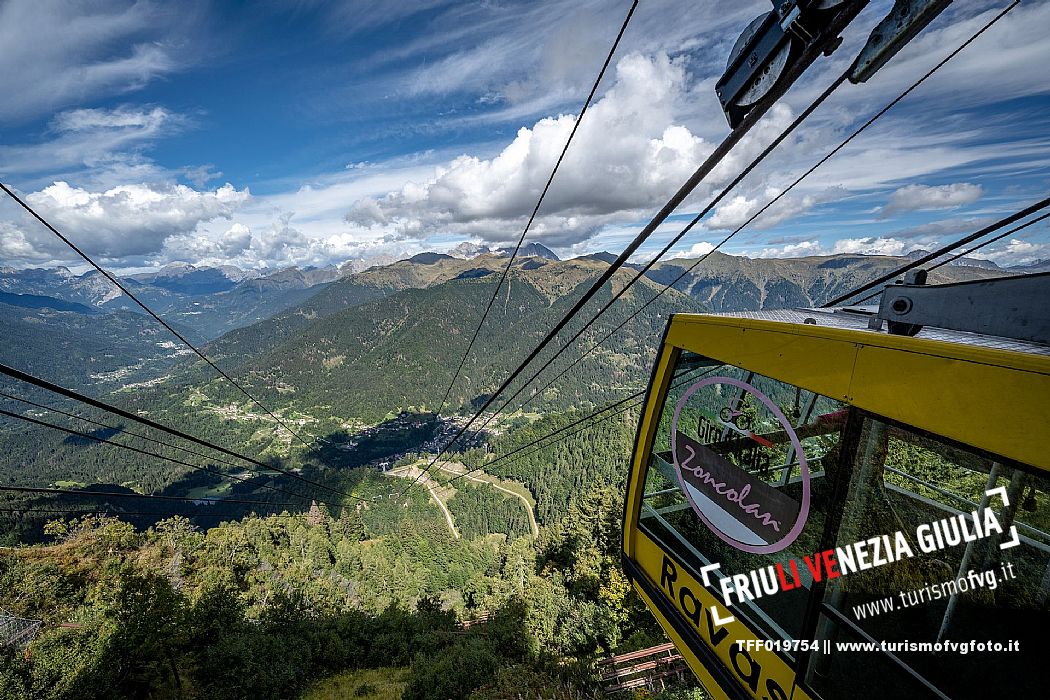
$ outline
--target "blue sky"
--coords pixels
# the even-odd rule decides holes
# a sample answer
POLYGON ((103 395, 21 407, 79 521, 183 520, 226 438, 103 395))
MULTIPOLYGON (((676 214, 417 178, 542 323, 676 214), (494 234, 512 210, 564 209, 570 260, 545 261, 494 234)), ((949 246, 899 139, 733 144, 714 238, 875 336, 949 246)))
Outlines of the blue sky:
MULTIPOLYGON (((425 250, 448 250, 463 242, 497 245, 517 238, 627 9, 628 2, 385 2, 159 3, 102 0, 91 4, 11 0, 0 4, 0 91, 0 175, 77 242, 115 268, 133 269, 179 262, 265 267, 381 262, 425 250)), ((1023 4, 726 247, 735 254, 778 256, 858 252, 898 254, 943 243, 1045 196, 1050 184, 1050 41, 1050 3, 1028 1, 1023 4)), ((769 2, 720 3, 713 0, 643 0, 530 236, 566 255, 621 248, 728 132, 712 89, 736 36, 769 2)), ((684 256, 708 249, 989 18, 1004 2, 957 2, 868 84, 844 87, 673 252, 684 256)), ((891 2, 873 2, 851 26, 838 53, 817 63, 640 254, 649 256, 844 68, 891 2)), ((6 203, 0 206, 0 264, 43 267, 74 262, 41 228, 6 203)), ((1050 258, 1050 232, 1042 224, 982 252, 1004 265, 1050 258)))

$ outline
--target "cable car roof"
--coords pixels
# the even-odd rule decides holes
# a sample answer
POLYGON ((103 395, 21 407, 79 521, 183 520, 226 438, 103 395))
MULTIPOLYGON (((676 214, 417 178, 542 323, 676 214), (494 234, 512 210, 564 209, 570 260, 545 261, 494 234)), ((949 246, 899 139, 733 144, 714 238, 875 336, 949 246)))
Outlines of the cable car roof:
MULTIPOLYGON (((834 308, 804 308, 747 312, 749 311, 710 314, 716 316, 815 326, 819 328, 833 328, 894 337, 885 330, 870 330, 868 322, 878 309, 878 305, 866 305, 834 308)), ((925 327, 914 337, 930 340, 989 349, 1050 357, 1050 346, 1044 344, 1024 341, 978 333, 929 327, 925 327)), ((675 316, 708 316, 680 314, 675 316)))
POLYGON ((868 329, 871 308, 806 309, 718 314, 673 314, 664 340, 667 344, 843 401, 876 414, 1002 457, 1050 470, 1050 455, 1040 441, 1050 430, 1046 396, 1050 396, 1050 346, 960 331, 924 327, 915 338, 868 329))

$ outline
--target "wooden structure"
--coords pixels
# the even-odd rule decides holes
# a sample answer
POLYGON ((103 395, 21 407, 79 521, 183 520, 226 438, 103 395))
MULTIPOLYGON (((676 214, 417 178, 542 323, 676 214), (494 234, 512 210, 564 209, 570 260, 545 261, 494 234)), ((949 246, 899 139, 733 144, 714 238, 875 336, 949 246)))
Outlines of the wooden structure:
POLYGON ((605 694, 614 694, 641 688, 647 688, 651 690, 662 690, 673 681, 678 683, 691 676, 685 661, 677 651, 673 643, 667 643, 608 658, 598 663, 599 677, 605 694))

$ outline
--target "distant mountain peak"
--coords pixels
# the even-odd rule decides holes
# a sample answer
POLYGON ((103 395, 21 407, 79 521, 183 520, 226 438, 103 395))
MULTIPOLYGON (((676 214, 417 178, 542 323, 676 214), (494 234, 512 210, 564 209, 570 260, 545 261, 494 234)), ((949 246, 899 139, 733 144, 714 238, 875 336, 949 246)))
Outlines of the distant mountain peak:
MULTIPOLYGON (((975 267, 992 270, 996 270, 1001 269, 999 265, 990 260, 964 256, 956 260, 953 260, 947 264, 954 266, 964 266, 975 267)), ((915 260, 927 255, 929 255, 930 251, 919 249, 907 253, 904 257, 911 260, 915 260)), ((930 263, 939 262, 935 260, 930 263)))
POLYGON ((406 260, 416 264, 431 265, 444 260, 450 260, 455 259, 451 256, 443 253, 427 252, 423 252, 412 256, 406 260))
POLYGON ((606 251, 601 251, 592 253, 578 257, 587 260, 597 260, 608 264, 612 264, 616 260, 618 256, 606 251))
MULTIPOLYGON (((519 249, 516 257, 538 257, 554 261, 560 261, 559 256, 545 246, 539 243, 534 242, 525 244, 519 249)), ((494 251, 497 255, 508 256, 513 252, 513 248, 504 248, 494 251)))
POLYGON ((457 245, 449 251, 449 255, 456 258, 465 259, 472 259, 480 255, 492 252, 488 246, 465 241, 457 245))

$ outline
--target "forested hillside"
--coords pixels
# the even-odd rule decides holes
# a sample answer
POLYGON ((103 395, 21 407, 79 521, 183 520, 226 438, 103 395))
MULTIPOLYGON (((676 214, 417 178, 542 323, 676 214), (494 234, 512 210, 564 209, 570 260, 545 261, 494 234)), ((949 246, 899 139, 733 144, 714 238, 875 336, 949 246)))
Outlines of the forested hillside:
MULTIPOLYGON (((167 332, 145 316, 129 312, 99 313, 88 307, 39 295, 20 295, 16 298, 0 299, 0 336, 5 340, 0 346, 0 362, 64 385, 94 388, 100 391, 108 391, 166 373, 186 351, 167 332)), ((183 331, 188 330, 176 324, 183 331)))
POLYGON ((310 680, 347 669, 407 668, 406 700, 515 699, 523 684, 542 698, 594 698, 601 696, 587 661, 609 649, 641 647, 661 638, 653 620, 635 598, 618 569, 619 503, 614 489, 589 490, 564 521, 548 529, 539 541, 501 536, 459 540, 412 508, 380 527, 351 507, 337 515, 254 517, 201 532, 182 519, 166 519, 144 532, 114 519, 89 518, 50 526, 55 545, 9 552, 0 558, 0 605, 19 615, 44 621, 28 655, 0 648, 0 697, 60 700, 87 697, 284 698, 297 696, 310 680), (488 612, 490 621, 463 634, 456 621, 477 616, 488 612))
MULTIPOLYGON (((498 280, 493 276, 454 280, 426 289, 410 289, 318 319, 266 354, 255 355, 240 370, 275 402, 290 404, 311 415, 327 414, 328 418, 359 419, 372 424, 395 407, 436 410, 455 369, 448 360, 464 349, 469 338, 460 330, 480 316, 498 280), (273 388, 265 385, 267 376, 280 376, 280 386, 273 388)), ((450 398, 451 410, 469 406, 495 388, 555 320, 563 315, 580 292, 571 287, 554 299, 542 270, 513 272, 501 293, 450 398)), ((625 389, 637 387, 662 326, 671 312, 700 309, 678 293, 669 293, 632 320, 616 339, 583 362, 533 405, 567 407, 586 401, 594 404, 622 396, 625 389)), ((591 328, 586 340, 564 355, 559 369, 581 355, 592 343, 621 322, 656 291, 653 284, 631 289, 626 298, 591 328)), ((608 287, 595 303, 596 307, 611 297, 608 287)))

